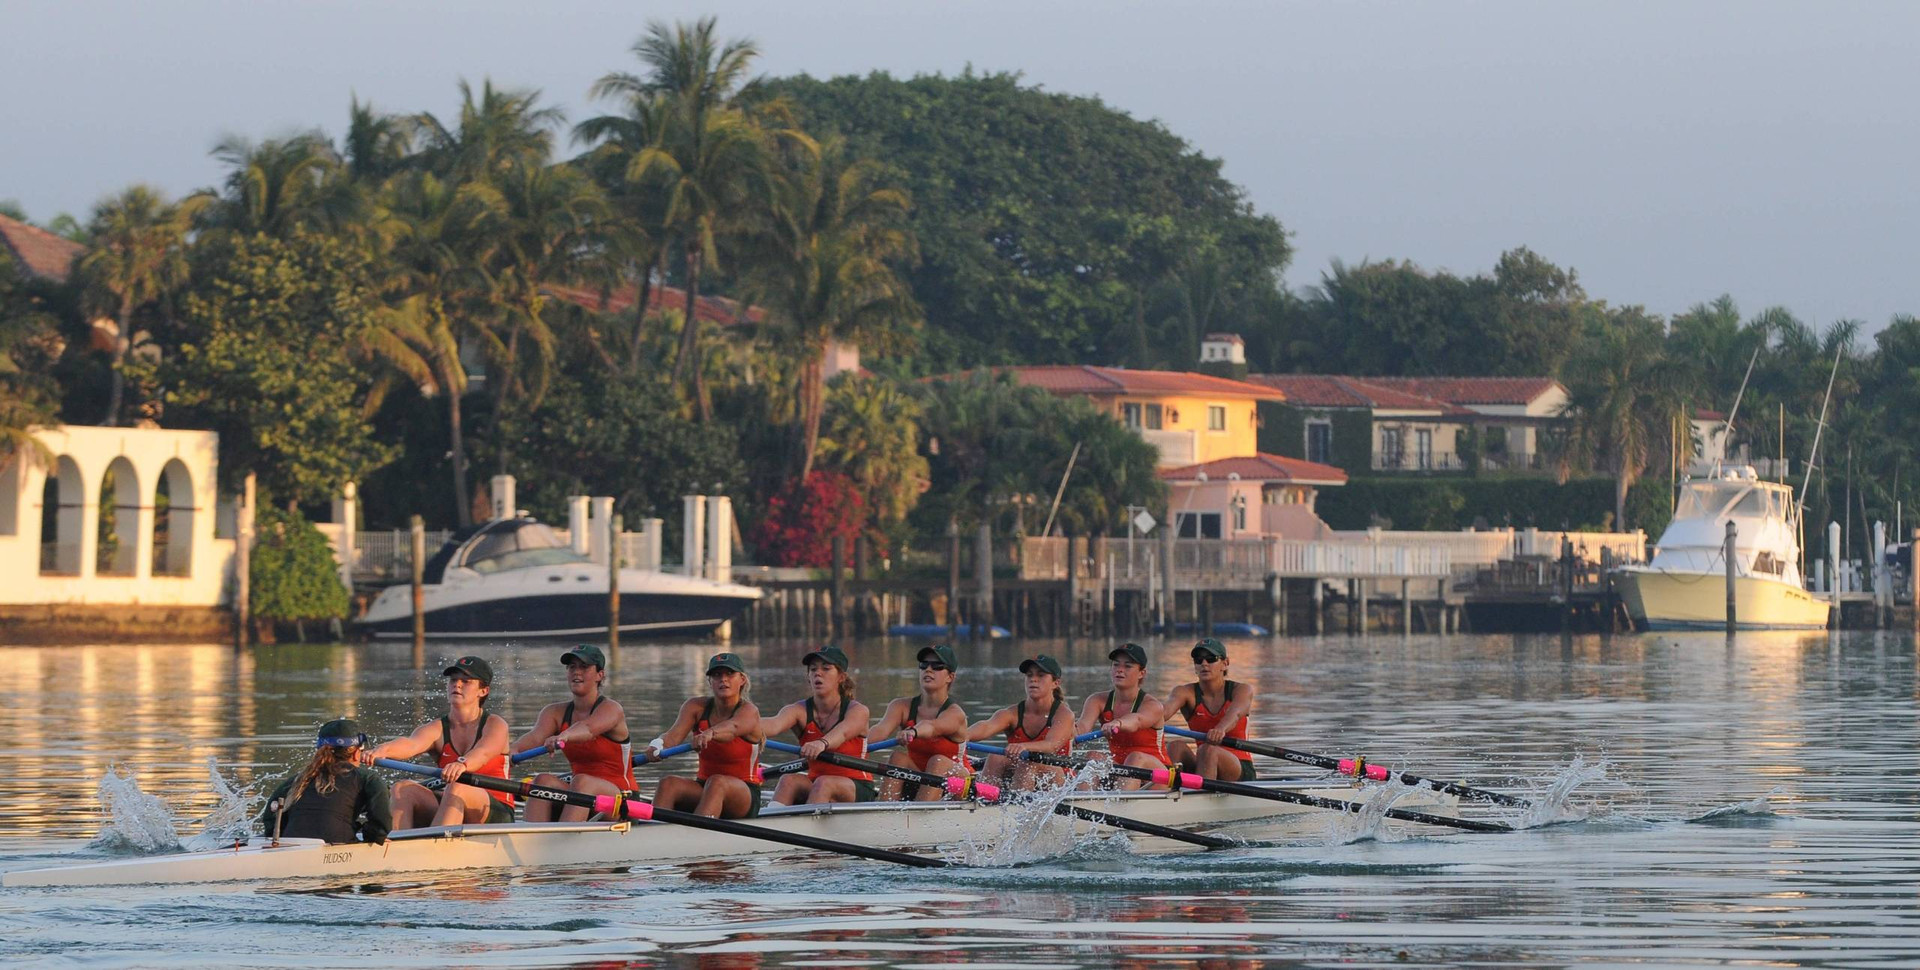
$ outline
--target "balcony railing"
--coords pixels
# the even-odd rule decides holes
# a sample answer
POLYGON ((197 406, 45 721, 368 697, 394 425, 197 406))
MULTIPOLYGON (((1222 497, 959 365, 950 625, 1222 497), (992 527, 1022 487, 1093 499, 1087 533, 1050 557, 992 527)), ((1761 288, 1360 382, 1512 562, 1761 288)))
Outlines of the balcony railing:
MULTIPOLYGON (((1471 458, 1452 452, 1423 452, 1402 450, 1398 452, 1379 452, 1372 455, 1371 469, 1375 471, 1396 472, 1458 472, 1468 470, 1471 458)), ((1541 453, 1517 452, 1482 453, 1477 459, 1480 469, 1488 471, 1545 471, 1551 468, 1551 462, 1541 453)))

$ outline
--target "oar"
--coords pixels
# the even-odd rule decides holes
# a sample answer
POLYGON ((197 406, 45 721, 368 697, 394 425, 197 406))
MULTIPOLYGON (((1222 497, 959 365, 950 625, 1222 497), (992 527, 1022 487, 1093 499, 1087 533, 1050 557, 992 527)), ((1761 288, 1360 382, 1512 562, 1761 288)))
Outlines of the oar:
MULTIPOLYGON (((813 759, 829 764, 908 782, 940 788, 956 799, 977 798, 986 801, 995 801, 1002 793, 998 787, 988 783, 975 781, 971 775, 957 776, 944 776, 830 751, 824 751, 813 759)), ((797 754, 802 749, 789 743, 770 740, 764 743, 768 749, 797 754)), ((799 762, 804 769, 805 758, 799 762)))
MULTIPOLYGON (((1211 849, 1238 846, 1242 844, 1231 840, 1189 832, 1095 809, 1059 802, 1052 809, 1055 814, 1075 817, 1122 829, 1202 846, 1211 849)), ((969 749, 1004 755, 1005 749, 970 741, 969 749)), ((1062 758, 1061 761, 1072 767, 1075 760, 1062 758)))
MULTIPOLYGON (((1347 776, 1383 782, 1394 776, 1383 766, 1367 762, 1365 758, 1340 759, 1298 751, 1266 743, 1225 737, 1219 744, 1222 746, 1330 770, 1347 776)), ((1425 778, 1408 773, 1401 773, 1397 779, 1403 784, 1430 789, 1469 798, 1515 807, 1532 807, 1528 800, 1488 790, 1425 778)), ((1169 726, 1164 728, 1166 734, 1206 741, 1207 734, 1169 726)))
MULTIPOLYGON (((660 808, 643 801, 592 795, 471 773, 462 775, 459 783, 515 795, 586 807, 600 813, 626 816, 637 821, 657 821, 826 852, 833 852, 904 865, 926 868, 945 867, 952 864, 943 859, 868 847, 796 833, 784 832, 760 826, 660 808)), ((374 760, 376 765, 394 770, 425 775, 439 775, 438 768, 383 758, 374 760)))
MULTIPOLYGON (((967 748, 980 753, 1005 755, 1004 747, 977 742, 969 742, 967 748)), ((1071 740, 1075 745, 1098 739, 1102 736, 1102 732, 1097 730, 1074 736, 1071 740)))
MULTIPOLYGON (((1358 803, 1310 795, 1284 789, 1259 787, 1240 783, 1211 780, 1192 773, 1174 772, 1169 769, 1148 769, 1114 763, 1107 768, 1111 773, 1150 781, 1155 784, 1261 798, 1312 807, 1358 813, 1364 808, 1358 803)), ((1478 832, 1512 832, 1512 827, 1503 824, 1469 820, 1399 809, 1388 809, 1384 814, 1388 817, 1406 821, 1478 832)), ((1085 760, 1033 752, 1023 752, 1020 757, 1034 762, 1072 768, 1084 766, 1085 760)))

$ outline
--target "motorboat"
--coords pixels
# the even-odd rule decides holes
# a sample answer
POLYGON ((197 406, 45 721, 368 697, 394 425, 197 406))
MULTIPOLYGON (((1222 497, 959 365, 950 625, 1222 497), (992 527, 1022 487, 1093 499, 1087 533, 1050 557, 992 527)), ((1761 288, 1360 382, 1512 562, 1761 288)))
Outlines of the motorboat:
MULTIPOLYGON (((426 636, 449 639, 491 639, 588 636, 607 631, 609 619, 609 567, 580 554, 543 523, 525 515, 498 519, 455 533, 427 563, 422 571, 426 636)), ((732 619, 761 597, 761 591, 751 586, 649 570, 620 568, 620 631, 636 635, 706 635, 732 619)), ((355 626, 377 638, 411 637, 413 612, 410 584, 384 589, 355 626)))
POLYGON ((1737 629, 1822 629, 1828 625, 1832 602, 1806 590, 1801 567, 1801 515, 1791 485, 1762 480, 1750 465, 1715 466, 1705 478, 1687 480, 1680 489, 1673 520, 1661 536, 1649 563, 1622 567, 1617 573, 1619 591, 1637 627, 1654 630, 1725 628, 1727 603, 1725 542, 1728 522, 1736 528, 1733 557, 1735 624, 1737 629))

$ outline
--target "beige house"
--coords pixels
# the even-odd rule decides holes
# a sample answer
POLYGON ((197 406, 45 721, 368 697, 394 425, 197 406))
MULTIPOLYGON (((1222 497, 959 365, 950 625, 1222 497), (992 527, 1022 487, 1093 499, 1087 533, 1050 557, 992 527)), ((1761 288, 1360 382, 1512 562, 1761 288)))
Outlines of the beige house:
POLYGON ((1285 395, 1285 404, 1263 412, 1262 450, 1334 465, 1355 473, 1444 472, 1479 470, 1545 470, 1545 433, 1559 424, 1568 400, 1565 388, 1551 378, 1390 378, 1331 375, 1250 375, 1247 381, 1276 389, 1285 395), (1470 431, 1473 447, 1464 447, 1470 431))

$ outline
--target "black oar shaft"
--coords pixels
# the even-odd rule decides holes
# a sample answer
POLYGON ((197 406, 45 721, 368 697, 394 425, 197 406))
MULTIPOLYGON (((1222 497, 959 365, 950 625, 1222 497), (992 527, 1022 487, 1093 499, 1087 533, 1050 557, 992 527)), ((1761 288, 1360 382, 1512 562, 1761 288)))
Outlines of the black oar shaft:
POLYGON ((1112 827, 1201 846, 1211 849, 1233 847, 1242 844, 1231 840, 1187 831, 1063 802, 1053 808, 1055 814, 1074 817, 1112 827))
MULTIPOLYGON (((1184 784, 1197 780, 1200 790, 1261 798, 1313 807, 1355 813, 1362 811, 1364 806, 1354 802, 1310 795, 1285 789, 1257 787, 1240 783, 1204 779, 1185 773, 1175 773, 1184 784)), ((1480 832, 1510 832, 1512 828, 1503 824, 1474 821, 1402 809, 1387 809, 1384 815, 1400 820, 1480 832)), ((1084 760, 1026 751, 1021 757, 1041 763, 1067 767, 1078 767, 1085 764, 1084 760)), ((1154 770, 1114 763, 1108 769, 1111 773, 1151 781, 1156 781, 1154 770)))
MULTIPOLYGON (((1439 781, 1408 773, 1395 775, 1383 766, 1367 763, 1363 758, 1341 759, 1299 751, 1262 742, 1228 737, 1218 742, 1221 746, 1320 768, 1352 776, 1384 781, 1391 777, 1406 785, 1427 788, 1463 797, 1515 807, 1532 807, 1527 800, 1497 792, 1456 783, 1439 781)), ((1167 733, 1198 740, 1206 738, 1202 733, 1168 727, 1167 733)))

